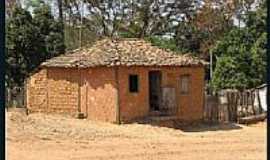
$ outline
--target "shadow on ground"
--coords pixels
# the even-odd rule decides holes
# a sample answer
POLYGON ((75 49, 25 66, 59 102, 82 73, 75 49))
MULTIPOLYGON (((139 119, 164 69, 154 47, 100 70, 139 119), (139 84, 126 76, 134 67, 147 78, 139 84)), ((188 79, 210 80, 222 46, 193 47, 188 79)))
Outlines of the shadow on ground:
POLYGON ((207 123, 203 122, 205 123, 201 123, 190 126, 179 126, 178 129, 180 129, 185 132, 196 132, 213 131, 224 131, 235 130, 242 129, 242 127, 237 124, 233 123, 225 123, 227 124, 221 123, 207 123))
POLYGON ((132 123, 144 124, 154 126, 171 128, 180 130, 184 132, 196 132, 215 131, 226 131, 242 129, 243 128, 239 125, 235 123, 217 123, 205 122, 201 122, 189 123, 178 120, 170 120, 160 121, 142 120, 137 120, 132 123))
MULTIPOLYGON (((184 132, 196 132, 215 131, 226 131, 242 129, 243 128, 239 125, 235 123, 220 123, 202 122, 198 122, 190 123, 184 122, 178 119, 176 119, 173 117, 169 117, 163 116, 165 117, 160 116, 162 117, 149 117, 141 119, 138 119, 128 123, 130 124, 134 123, 141 124, 149 125, 153 126, 170 128, 180 130, 184 132)), ((6 109, 6 111, 17 112, 27 115, 26 109, 24 108, 8 108, 10 109, 6 109)))

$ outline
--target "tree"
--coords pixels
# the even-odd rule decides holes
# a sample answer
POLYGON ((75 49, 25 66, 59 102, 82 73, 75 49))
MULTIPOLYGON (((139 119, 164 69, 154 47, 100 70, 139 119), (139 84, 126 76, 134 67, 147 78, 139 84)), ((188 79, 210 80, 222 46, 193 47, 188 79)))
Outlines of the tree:
POLYGON ((56 28, 60 28, 59 29, 61 36, 63 42, 65 40, 64 27, 64 20, 63 13, 64 15, 63 10, 63 1, 61 0, 57 0, 58 11, 59 19, 59 27, 56 28))
POLYGON ((234 88, 238 89, 251 88, 261 84, 265 82, 266 72, 266 32, 265 28, 266 14, 266 8, 262 8, 255 11, 257 12, 251 11, 247 17, 250 17, 246 26, 246 27, 239 29, 240 28, 235 28, 228 33, 221 41, 219 41, 212 51, 215 56, 217 60, 211 84, 214 89, 234 88))
POLYGON ((265 77, 266 71, 265 72, 266 63, 265 59, 266 53, 266 33, 262 34, 262 37, 255 39, 253 35, 248 29, 242 29, 240 30, 236 28, 231 31, 224 39, 217 44, 216 48, 213 49, 213 53, 216 57, 217 61, 215 67, 213 75, 212 84, 213 88, 217 89, 232 88, 240 89, 256 87, 265 81, 265 77))
POLYGON ((11 17, 7 20, 6 33, 6 68, 7 66, 6 75, 7 87, 19 86, 23 85, 24 79, 27 75, 28 72, 32 70, 36 66, 32 64, 35 62, 32 58, 37 54, 37 49, 36 38, 40 36, 38 36, 36 27, 34 26, 31 14, 27 11, 19 7, 14 7, 12 11, 11 17))
POLYGON ((180 48, 178 48, 174 39, 167 39, 160 37, 156 36, 153 36, 149 37, 145 37, 146 40, 151 42, 154 45, 160 48, 164 49, 168 49, 175 52, 182 52, 180 48))
POLYGON ((214 90, 224 89, 227 88, 242 89, 247 87, 246 84, 247 84, 249 80, 247 76, 244 72, 239 72, 239 68, 240 70, 242 66, 238 65, 238 62, 232 57, 226 56, 225 56, 218 58, 217 63, 217 65, 215 71, 213 75, 213 80, 212 78, 211 84, 214 90))
POLYGON ((39 41, 39 47, 38 47, 40 55, 39 54, 39 59, 38 64, 46 59, 56 56, 62 53, 64 53, 65 49, 64 39, 63 34, 62 22, 60 21, 55 20, 51 13, 50 7, 44 4, 34 9, 33 14, 34 14, 33 18, 33 22, 37 28, 38 29, 38 33, 40 37, 40 38, 36 40, 39 41))
POLYGON ((11 16, 13 16, 11 14, 14 7, 22 5, 17 1, 19 0, 7 0, 5 1, 6 15, 6 19, 11 16))
POLYGON ((194 7, 196 4, 196 0, 184 0, 180 1, 174 0, 172 1, 162 0, 106 0, 100 1, 86 0, 86 3, 88 7, 89 15, 89 19, 96 25, 99 32, 106 36, 118 36, 119 34, 128 35, 134 37, 139 37, 141 38, 154 35, 160 35, 170 31, 173 26, 173 22, 181 21, 181 19, 189 17, 194 11, 194 7))
POLYGON ((176 45, 184 52, 189 52, 196 53, 198 54, 199 52, 202 39, 203 33, 198 30, 195 25, 189 22, 182 22, 178 25, 175 36, 176 45))
POLYGON ((232 18, 236 10, 230 2, 219 0, 221 1, 211 0, 204 0, 202 4, 197 8, 195 13, 188 21, 184 21, 179 23, 175 30, 175 39, 177 44, 179 48, 182 48, 188 52, 193 52, 202 57, 208 59, 209 54, 209 50, 215 45, 216 41, 223 37, 223 34, 227 32, 232 28, 233 24, 232 18))
POLYGON ((6 78, 7 84, 10 88, 23 86, 24 80, 40 63, 47 59, 58 55, 64 52, 65 47, 61 32, 62 28, 59 22, 55 20, 51 14, 50 8, 44 4, 34 9, 34 17, 26 10, 18 6, 14 7, 12 10, 12 16, 7 20, 6 31, 7 29, 6 38, 6 61, 7 71, 6 78))
POLYGON ((255 11, 249 10, 246 12, 245 27, 239 28, 235 28, 226 34, 222 40, 218 42, 211 52, 215 55, 217 61, 214 64, 214 71, 213 78, 211 84, 214 89, 233 88, 242 89, 255 87, 265 82, 266 74, 266 8, 266 3, 264 0, 259 3, 259 7, 255 11))
POLYGON ((261 35, 265 33, 267 28, 266 27, 266 22, 267 14, 266 9, 267 11, 266 2, 265 0, 262 0, 257 2, 259 4, 255 11, 250 11, 246 12, 246 19, 243 20, 246 25, 249 29, 249 33, 250 31, 252 35, 255 36, 256 39, 260 37, 261 35))

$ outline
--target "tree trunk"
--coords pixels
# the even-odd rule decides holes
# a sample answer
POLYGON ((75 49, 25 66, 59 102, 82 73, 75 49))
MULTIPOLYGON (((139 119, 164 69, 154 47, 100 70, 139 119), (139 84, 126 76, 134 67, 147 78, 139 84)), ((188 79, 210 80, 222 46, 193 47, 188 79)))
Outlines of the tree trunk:
POLYGON ((61 24, 63 25, 64 24, 63 19, 63 4, 62 0, 57 0, 58 9, 59 19, 61 24))
POLYGON ((57 0, 58 9, 59 19, 61 26, 62 31, 61 32, 63 40, 65 39, 64 36, 64 26, 63 11, 63 1, 61 0, 57 0))

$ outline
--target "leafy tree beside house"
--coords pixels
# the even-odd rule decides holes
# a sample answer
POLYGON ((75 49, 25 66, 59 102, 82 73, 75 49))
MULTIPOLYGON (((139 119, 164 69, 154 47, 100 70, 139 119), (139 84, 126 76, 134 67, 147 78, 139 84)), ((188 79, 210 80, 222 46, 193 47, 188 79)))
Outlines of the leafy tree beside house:
POLYGON ((44 61, 46 59, 54 57, 61 53, 65 52, 65 48, 62 25, 60 21, 56 21, 54 18, 48 5, 42 5, 38 7, 33 11, 33 22, 36 27, 37 27, 38 33, 40 37, 36 40, 39 40, 40 44, 39 45, 39 52, 40 62, 44 61))
POLYGON ((37 8, 35 8, 32 16, 30 12, 18 6, 12 9, 12 16, 7 19, 6 28, 6 68, 6 84, 8 88, 20 87, 23 86, 24 81, 28 74, 36 68, 41 62, 58 54, 64 52, 65 47, 64 45, 64 41, 59 28, 59 22, 51 16, 51 12, 49 7, 45 5, 42 5, 37 8))
POLYGON ((247 15, 246 26, 242 28, 234 28, 227 34, 223 38, 212 50, 213 55, 216 59, 215 67, 212 80, 211 81, 211 85, 214 90, 229 88, 243 89, 247 88, 251 88, 261 84, 265 82, 266 74, 266 8, 263 2, 255 12, 251 10, 247 15))
POLYGON ((32 60, 36 53, 38 44, 36 42, 36 37, 38 37, 37 30, 32 21, 33 21, 31 14, 27 11, 19 7, 15 7, 12 11, 12 17, 7 18, 6 33, 6 59, 5 57, 6 63, 6 77, 7 87, 11 88, 17 86, 22 86, 24 79, 29 71, 30 71, 34 68, 32 60))

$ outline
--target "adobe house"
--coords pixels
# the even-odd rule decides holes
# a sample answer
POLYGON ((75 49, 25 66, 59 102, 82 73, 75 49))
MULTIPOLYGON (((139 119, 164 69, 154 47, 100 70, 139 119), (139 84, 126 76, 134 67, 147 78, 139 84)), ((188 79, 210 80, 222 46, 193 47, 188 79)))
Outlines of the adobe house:
POLYGON ((201 120, 203 116, 204 96, 204 67, 205 63, 201 60, 185 55, 177 55, 170 51, 160 49, 141 39, 122 39, 114 40, 105 38, 96 42, 92 47, 79 49, 59 56, 51 59, 41 64, 40 69, 31 75, 27 81, 27 107, 29 112, 65 113, 75 116, 79 114, 89 119, 94 120, 120 123, 129 121, 137 118, 146 117, 151 115, 160 116, 173 116, 180 120, 189 121, 194 121, 201 120))

